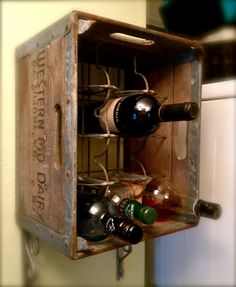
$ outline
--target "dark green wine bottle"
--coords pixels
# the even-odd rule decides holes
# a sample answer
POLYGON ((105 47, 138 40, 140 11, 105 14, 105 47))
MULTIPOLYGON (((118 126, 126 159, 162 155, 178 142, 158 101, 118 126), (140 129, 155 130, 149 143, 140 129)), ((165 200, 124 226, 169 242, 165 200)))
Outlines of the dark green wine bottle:
POLYGON ((125 219, 120 218, 115 207, 109 199, 101 195, 95 194, 91 192, 78 192, 77 199, 77 234, 82 237, 89 241, 98 241, 103 240, 109 236, 109 235, 113 235, 119 238, 132 244, 137 244, 142 240, 143 232, 142 228, 138 225, 125 219))
POLYGON ((120 214, 132 220, 137 220, 143 223, 148 224, 152 224, 156 222, 157 218, 157 211, 153 208, 149 206, 141 204, 138 201, 127 198, 123 198, 125 199, 122 199, 120 203, 119 202, 118 210, 120 214))

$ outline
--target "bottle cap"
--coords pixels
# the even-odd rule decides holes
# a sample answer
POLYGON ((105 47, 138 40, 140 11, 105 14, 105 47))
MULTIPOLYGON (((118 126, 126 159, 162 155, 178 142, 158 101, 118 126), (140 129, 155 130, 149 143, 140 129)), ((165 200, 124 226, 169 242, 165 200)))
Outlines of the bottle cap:
POLYGON ((217 219, 221 216, 222 210, 221 206, 219 204, 198 199, 194 206, 194 211, 197 216, 200 216, 212 219, 217 219))
POLYGON ((193 120, 197 118, 199 114, 199 108, 198 104, 193 102, 188 102, 190 103, 186 103, 184 113, 185 111, 186 120, 193 120))
POLYGON ((143 206, 140 211, 139 216, 139 220, 146 224, 152 224, 156 221, 157 217, 157 212, 154 208, 147 206, 143 206))
POLYGON ((138 225, 129 221, 120 219, 120 218, 115 219, 119 222, 118 226, 114 233, 115 233, 122 239, 127 241, 132 244, 136 244, 140 242, 141 241, 143 236, 143 232, 142 228, 138 225))
POLYGON ((132 244, 136 244, 140 242, 142 240, 143 234, 143 230, 138 225, 131 227, 127 235, 127 237, 128 241, 132 244))
POLYGON ((152 224, 156 221, 157 215, 157 214, 156 210, 152 207, 144 205, 139 202, 135 200, 125 198, 121 203, 119 207, 120 207, 121 212, 125 214, 129 219, 133 220, 137 219, 142 222, 146 224, 152 224))
POLYGON ((197 103, 191 102, 186 102, 182 103, 172 104, 167 104, 160 106, 158 113, 158 114, 160 121, 164 122, 173 121, 188 121, 193 120, 197 118, 199 114, 199 107, 197 103))

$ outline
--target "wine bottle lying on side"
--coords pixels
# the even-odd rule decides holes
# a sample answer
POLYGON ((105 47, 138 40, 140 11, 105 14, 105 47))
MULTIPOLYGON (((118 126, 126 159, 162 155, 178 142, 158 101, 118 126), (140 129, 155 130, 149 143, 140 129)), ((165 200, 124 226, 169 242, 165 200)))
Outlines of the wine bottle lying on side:
POLYGON ((141 241, 143 236, 143 232, 142 228, 138 225, 126 219, 120 218, 117 212, 115 207, 109 199, 103 196, 89 192, 78 192, 77 205, 77 234, 87 240, 92 242, 99 241, 106 239, 110 235, 115 236, 131 244, 136 244, 141 241))
POLYGON ((217 219, 221 216, 222 210, 221 206, 219 204, 207 201, 198 198, 192 199, 192 206, 186 209, 184 202, 186 203, 187 197, 182 194, 178 193, 173 184, 169 181, 164 181, 162 182, 157 179, 152 179, 147 185, 144 191, 142 200, 143 204, 148 205, 156 209, 158 213, 158 221, 163 221, 168 220, 178 215, 182 215, 188 217, 194 216, 197 217, 205 217, 211 219, 217 219))
POLYGON ((154 96, 144 92, 134 93, 125 97, 112 98, 103 104, 100 102, 93 102, 80 106, 78 110, 78 133, 107 133, 107 129, 111 133, 120 135, 121 136, 132 136, 141 137, 152 133, 156 131, 160 125, 161 122, 184 121, 188 121, 196 119, 199 114, 199 107, 197 103, 191 102, 186 102, 182 103, 161 105, 154 96))

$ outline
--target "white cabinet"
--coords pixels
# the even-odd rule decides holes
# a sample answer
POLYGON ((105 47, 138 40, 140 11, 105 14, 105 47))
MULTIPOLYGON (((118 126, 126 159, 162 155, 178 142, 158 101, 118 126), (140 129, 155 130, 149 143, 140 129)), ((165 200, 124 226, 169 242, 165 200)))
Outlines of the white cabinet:
POLYGON ((157 286, 206 286, 210 285, 215 286, 236 286, 235 264, 236 262, 236 234, 235 230, 236 216, 236 176, 235 178, 236 166, 236 80, 229 80, 212 84, 203 85, 202 92, 201 138, 200 169, 200 197, 207 200, 220 203, 223 211, 221 218, 216 221, 205 219, 201 219, 199 224, 196 228, 184 231, 174 235, 170 235, 155 240, 154 273, 153 280, 157 286))

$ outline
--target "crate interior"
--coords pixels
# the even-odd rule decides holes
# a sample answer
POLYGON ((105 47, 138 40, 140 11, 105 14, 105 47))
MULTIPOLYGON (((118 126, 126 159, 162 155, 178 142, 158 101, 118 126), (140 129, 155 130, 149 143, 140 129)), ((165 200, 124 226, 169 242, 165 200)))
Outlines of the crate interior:
MULTIPOLYGON (((173 103, 196 100, 193 96, 192 84, 195 79, 194 66, 199 61, 195 58, 194 49, 187 45, 173 41, 161 39, 151 45, 134 44, 133 39, 127 42, 111 37, 113 30, 96 28, 96 24, 78 37, 78 107, 82 107, 84 102, 91 102, 95 100, 104 101, 107 95, 107 90, 100 92, 91 89, 87 93, 87 86, 108 84, 106 75, 109 75, 110 84, 121 90, 146 89, 145 81, 142 76, 138 75, 135 71, 145 76, 150 90, 154 90, 159 103, 173 103)), ((176 150, 176 146, 180 136, 178 132, 178 123, 162 123, 160 127, 155 133, 145 137, 139 138, 122 137, 114 136, 110 137, 79 133, 78 138, 78 185, 82 178, 98 178, 112 185, 112 175, 120 171, 160 178, 165 178, 172 181, 180 193, 185 195, 187 201, 186 209, 190 208, 191 204, 198 195, 190 190, 189 169, 197 169, 198 162, 189 159, 189 145, 192 140, 192 132, 198 128, 197 123, 190 123, 186 126, 187 135, 181 144, 186 146, 186 156, 180 159, 176 150)), ((194 226, 198 222, 197 218, 188 219, 180 217, 164 222, 157 222, 151 226, 143 225, 145 240, 194 226)), ((102 252, 126 245, 126 243, 110 236, 108 239, 102 242, 94 243, 85 242, 79 237, 77 241, 78 258, 102 252)), ((147 35, 141 33, 134 36, 144 36, 147 41, 147 35)), ((123 30, 119 32, 131 32, 123 30)), ((115 93, 112 89, 111 95, 115 93)), ((78 121, 78 125, 83 124, 78 121)))

